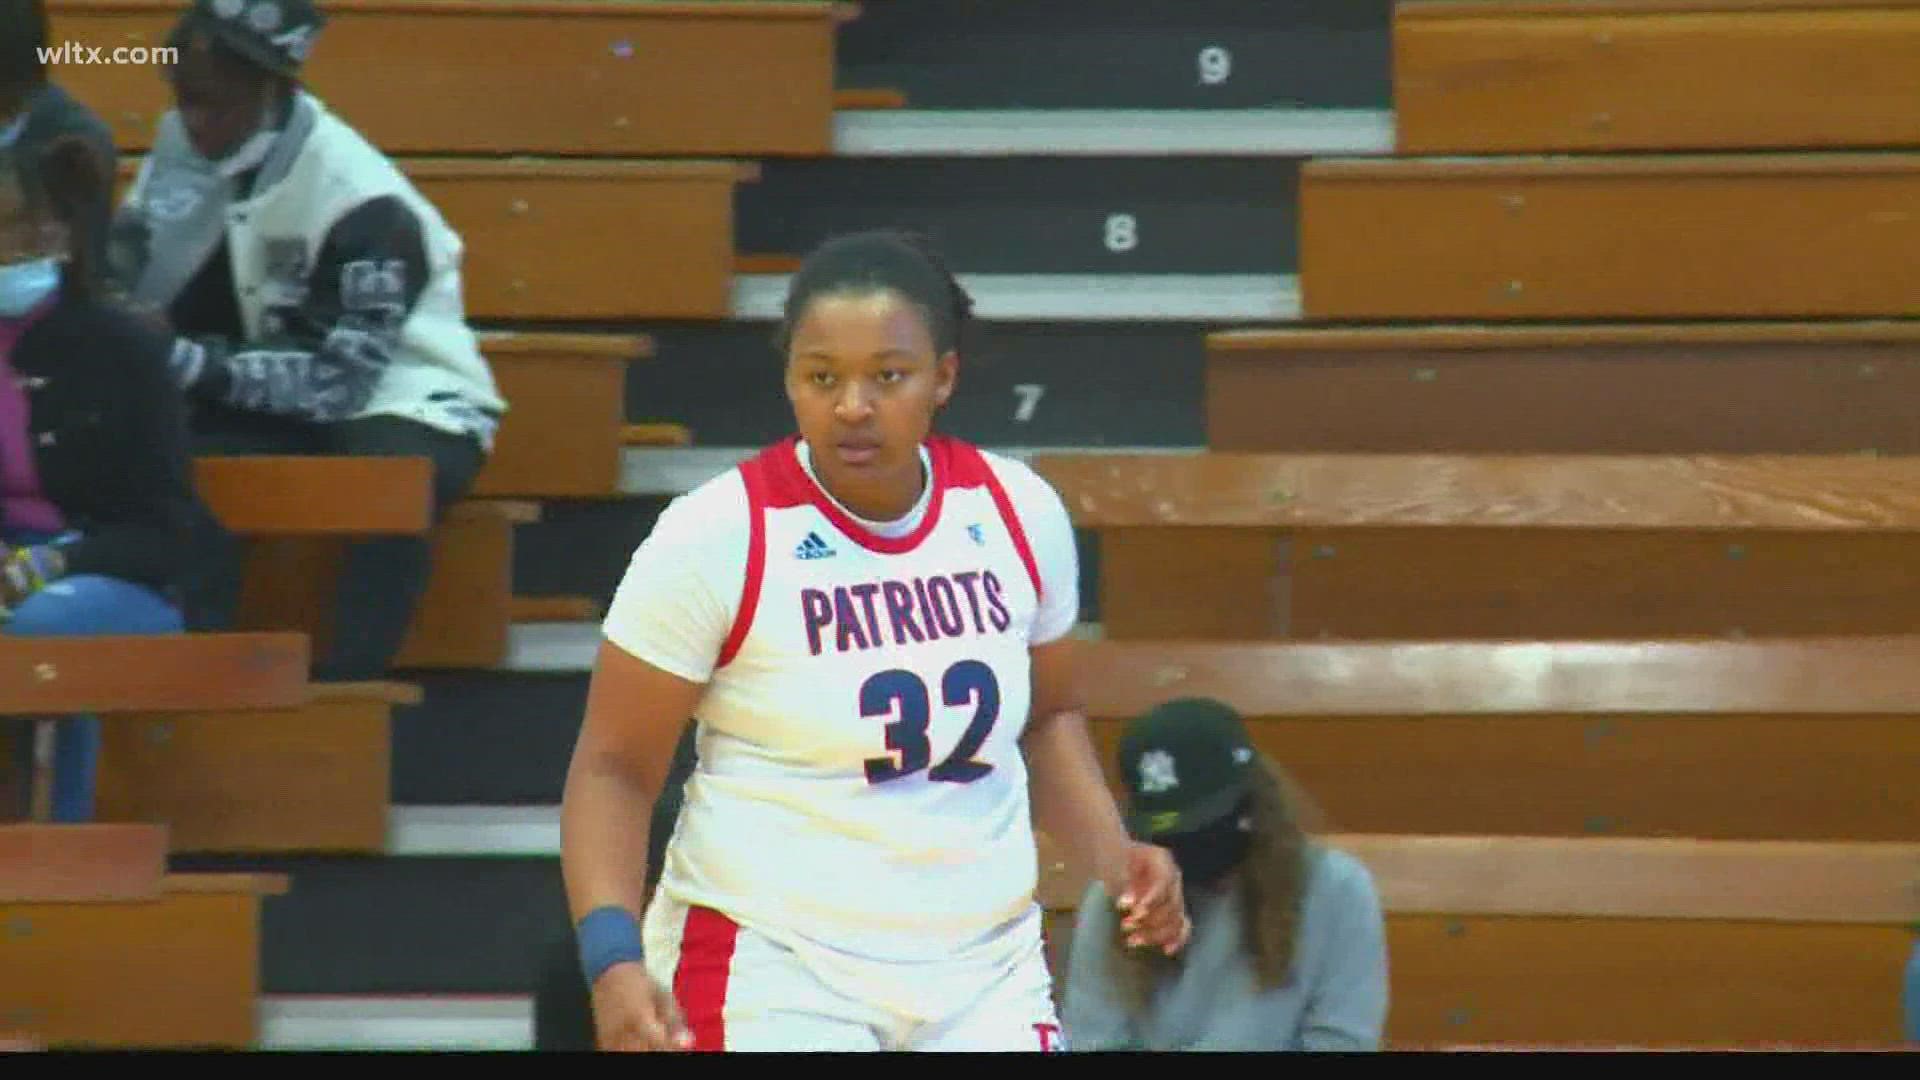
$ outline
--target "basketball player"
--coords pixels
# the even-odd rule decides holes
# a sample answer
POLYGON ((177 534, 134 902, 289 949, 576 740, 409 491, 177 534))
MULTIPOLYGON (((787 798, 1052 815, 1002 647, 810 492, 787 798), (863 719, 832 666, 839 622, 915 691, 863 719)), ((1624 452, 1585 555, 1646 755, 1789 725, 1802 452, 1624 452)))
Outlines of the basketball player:
POLYGON ((635 554, 612 602, 563 801, 563 867, 601 1047, 625 1050, 1063 1050, 1035 904, 1037 823, 1106 885, 1136 946, 1177 953, 1190 933, 1177 868, 1164 848, 1130 841, 1079 714, 1068 635, 1077 614, 1077 566, 1069 515, 1055 492, 1027 467, 930 430, 953 390, 970 299, 934 255, 904 236, 868 232, 831 241, 808 258, 790 288, 781 335, 797 434, 673 502, 635 554), (639 918, 649 819, 685 716, 699 720, 697 757, 654 896, 639 918))

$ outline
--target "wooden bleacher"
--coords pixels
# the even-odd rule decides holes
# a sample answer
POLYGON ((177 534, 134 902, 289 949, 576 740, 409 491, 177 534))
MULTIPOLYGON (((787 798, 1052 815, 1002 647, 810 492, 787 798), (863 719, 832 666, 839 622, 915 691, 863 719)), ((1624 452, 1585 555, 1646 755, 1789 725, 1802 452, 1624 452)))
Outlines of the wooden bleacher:
POLYGON ((467 312, 476 319, 724 319, 731 315, 735 252, 734 207, 736 185, 759 177, 755 164, 719 161, 415 160, 404 161, 404 170, 461 235, 467 254, 463 271, 467 312))
POLYGON ((1505 320, 1801 319, 1909 316, 1920 298, 1906 269, 1920 240, 1920 217, 1909 210, 1920 198, 1920 154, 1736 154, 1572 157, 1322 159, 1303 166, 1300 187, 1300 287, 1305 318, 1332 321, 1505 320))
POLYGON ((653 357, 654 342, 644 335, 491 332, 481 335, 482 347, 509 408, 496 439, 494 451, 469 495, 474 498, 610 498, 620 495, 621 453, 625 443, 627 369, 630 362, 653 357))
POLYGON ((1198 455, 1038 455, 1034 466, 1059 489, 1078 526, 1100 532, 1099 616, 1110 639, 1204 640, 1493 638, 1562 639, 1920 633, 1920 459, 1849 456, 1299 455, 1210 453, 1198 455))
POLYGON ((1758 640, 1585 641, 1282 642, 1108 641, 1087 645, 1089 716, 1110 779, 1124 721, 1176 696, 1206 696, 1226 702, 1246 716, 1257 747, 1296 776, 1341 830, 1374 833, 1920 842, 1920 637, 1758 640))
MULTIPOLYGON (((734 207, 736 185, 758 178, 758 165, 746 161, 411 157, 395 161, 461 237, 464 246, 462 281, 465 312, 475 320, 534 322, 575 319, 722 319, 730 316, 735 268, 734 207)), ((126 156, 120 163, 121 194, 136 173, 140 158, 126 156)))
MULTIPOLYGON (((249 1047, 257 1038, 261 901, 289 887, 282 875, 167 873, 167 827, 153 823, 80 825, 0 824, 0 972, 0 1011, 10 1040, 32 1047, 249 1047)), ((138 711, 261 710, 260 724, 293 724, 307 692, 308 643, 297 634, 223 634, 51 639, 0 636, 0 715, 33 716, 94 713, 112 727, 138 711)))
MULTIPOLYGON (((1501 836, 1380 836, 1342 832, 1322 839, 1362 860, 1374 878, 1386 917, 1392 986, 1387 1033, 1390 1048, 1408 1049, 1450 1044, 1628 1044, 1652 1047, 1747 1044, 1895 1045, 1900 1037, 1899 984, 1920 910, 1920 844, 1755 842, 1630 839, 1556 839, 1501 836)), ((1084 886, 1063 860, 1043 857, 1041 897, 1050 914, 1049 943, 1056 972, 1065 971, 1072 914, 1084 886)))
POLYGON ((1398 152, 1413 155, 1439 154, 1908 147, 1920 144, 1920 116, 1910 106, 1920 95, 1920 9, 1898 0, 1585 0, 1577 4, 1515 0, 1400 0, 1393 8, 1393 98, 1398 152))
POLYGON ((315 684, 292 722, 259 710, 230 709, 130 714, 104 732, 97 809, 99 821, 165 822, 174 852, 378 854, 386 850, 390 807, 391 714, 394 707, 421 703, 421 688, 404 683, 315 684))
POLYGON ((0 636, 0 715, 43 716, 84 712, 114 714, 136 710, 175 711, 225 707, 284 708, 297 705, 306 692, 308 641, 293 632, 67 638, 0 636))
POLYGON ((346 542, 354 536, 431 532, 433 563, 426 590, 395 666, 402 668, 494 668, 506 658, 511 620, 514 528, 538 520, 539 505, 518 500, 470 499, 453 506, 440 524, 428 530, 428 468, 423 458, 258 457, 197 458, 196 469, 207 504, 233 531, 252 540, 246 563, 239 625, 251 629, 292 629, 309 635, 318 651, 331 645, 334 589, 346 542), (281 493, 269 501, 257 501, 258 492, 281 493))
POLYGON ((1536 326, 1527 324, 1222 330, 1208 335, 1205 379, 1206 441, 1212 450, 1312 453, 1678 454, 1920 452, 1920 433, 1906 404, 1920 389, 1920 322, 1891 320, 1829 323, 1652 323, 1536 326))
POLYGON ((151 895, 90 902, 0 900, 0 923, 10 931, 0 942, 0 969, 8 974, 0 986, 0 1011, 13 1027, 49 1047, 248 1049, 258 1042, 260 910, 265 898, 286 893, 290 884, 283 874, 166 874, 158 880, 151 895))
MULTIPOLYGON (((378 145, 393 154, 541 154, 610 157, 741 156, 823 156, 831 151, 836 29, 859 10, 847 3, 758 2, 494 3, 465 0, 340 0, 326 5, 330 20, 304 78, 313 91, 378 145)), ((165 102, 163 85, 151 66, 98 64, 68 66, 61 80, 108 119, 122 148, 146 149, 165 102)), ((53 39, 106 47, 162 45, 180 6, 171 0, 49 0, 53 39)), ((636 224, 631 235, 650 235, 636 224)))

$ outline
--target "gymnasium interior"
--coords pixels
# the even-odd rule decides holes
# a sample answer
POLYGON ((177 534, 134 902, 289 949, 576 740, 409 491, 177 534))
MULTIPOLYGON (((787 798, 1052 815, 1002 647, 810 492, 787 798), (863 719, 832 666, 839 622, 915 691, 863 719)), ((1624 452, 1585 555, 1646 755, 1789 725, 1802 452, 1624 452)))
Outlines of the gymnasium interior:
MULTIPOLYGON (((436 525, 418 459, 200 460, 199 491, 249 546, 243 624, 233 633, 90 640, 0 638, 0 715, 99 714, 105 722, 96 824, 0 824, 0 1040, 21 1048, 535 1052, 535 993, 570 923, 559 863, 559 804, 608 599, 663 506, 792 430, 772 334, 800 257, 836 232, 898 226, 927 234, 975 298, 978 320, 942 430, 1029 463, 1061 493, 1077 525, 1092 727, 1109 769, 1122 722, 1174 694, 1230 701, 1374 876, 1386 917, 1392 983, 1385 1049, 1902 1049, 1920 1012, 1920 92, 1920 0, 332 0, 303 82, 401 167, 465 241, 465 306, 511 411, 474 490, 436 525), (347 537, 430 535, 433 574, 390 680, 311 682, 347 537)), ((129 180, 171 99, 152 65, 65 64, 50 76, 111 123, 129 180)), ((55 42, 156 46, 181 0, 47 0, 55 42)), ((1057 976, 1084 883, 1043 843, 1039 891, 1057 976)))

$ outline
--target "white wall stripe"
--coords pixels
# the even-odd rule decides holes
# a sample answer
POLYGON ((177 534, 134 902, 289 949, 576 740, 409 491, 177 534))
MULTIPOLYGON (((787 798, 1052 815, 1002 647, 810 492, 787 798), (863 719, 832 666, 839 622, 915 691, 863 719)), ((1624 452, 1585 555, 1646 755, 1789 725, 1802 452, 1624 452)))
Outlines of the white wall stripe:
POLYGON ((533 1005, 531 997, 421 997, 265 995, 260 999, 260 1049, 286 1051, 372 1051, 395 1050, 444 1051, 501 1051, 533 1049, 533 1005))
POLYGON ((1395 117, 1390 110, 1270 108, 1244 109, 842 110, 834 117, 834 153, 851 157, 1091 156, 1268 156, 1291 157, 1390 154, 1396 146, 1395 117))
MULTIPOLYGON (((987 321, 1134 322, 1294 322, 1302 318, 1298 275, 1287 274, 962 274, 958 277, 976 301, 976 317, 987 321)), ((772 321, 780 318, 791 274, 738 274, 733 277, 732 317, 742 320, 772 321)))

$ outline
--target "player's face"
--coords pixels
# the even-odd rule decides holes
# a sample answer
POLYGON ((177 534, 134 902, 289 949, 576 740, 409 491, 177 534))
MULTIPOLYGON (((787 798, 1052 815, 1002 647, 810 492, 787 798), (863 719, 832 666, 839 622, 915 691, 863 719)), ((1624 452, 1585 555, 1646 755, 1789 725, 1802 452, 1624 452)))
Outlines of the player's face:
POLYGON ((52 257, 63 258, 67 255, 64 230, 56 223, 34 220, 27 210, 22 193, 11 177, 0 176, 0 267, 52 257))
POLYGON ((937 355, 926 321, 917 306, 891 292, 822 296, 812 301, 793 329, 785 381, 799 431, 812 450, 815 469, 834 496, 863 516, 887 520, 903 515, 919 496, 922 481, 918 449, 929 433, 935 413, 951 396, 957 374, 956 354, 937 355))
POLYGON ((215 162, 230 154, 259 129, 272 102, 272 82, 222 62, 204 48, 186 47, 181 50, 179 63, 166 71, 181 120, 196 153, 215 162))

